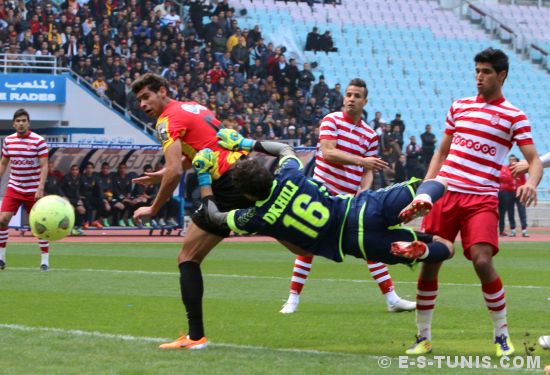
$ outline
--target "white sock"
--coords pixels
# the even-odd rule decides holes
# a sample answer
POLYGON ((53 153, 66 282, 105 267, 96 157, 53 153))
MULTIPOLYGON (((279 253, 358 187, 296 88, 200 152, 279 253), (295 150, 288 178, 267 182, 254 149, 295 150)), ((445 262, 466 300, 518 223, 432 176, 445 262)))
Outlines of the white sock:
POLYGON ((49 253, 41 253, 41 265, 45 265, 49 266, 49 253))
POLYGON ((416 310, 416 318, 418 330, 418 335, 421 337, 425 337, 428 341, 432 341, 431 330, 431 326, 433 314, 433 308, 428 310, 416 310))
POLYGON ((417 259, 421 259, 422 260, 427 258, 429 254, 429 249, 426 245, 426 251, 417 259))
POLYGON ((491 317, 493 321, 494 333, 495 337, 499 336, 503 334, 509 337, 508 327, 507 322, 507 315, 506 308, 503 309, 499 311, 490 312, 491 317))
POLYGON ((1 248, 0 249, 0 260, 4 261, 5 263, 6 249, 5 247, 1 248))
POLYGON ((400 298, 393 289, 392 290, 384 294, 385 299, 386 297, 386 302, 388 305, 392 305, 396 303, 400 300, 400 298))
POLYGON ((299 294, 294 293, 290 293, 288 298, 287 303, 294 304, 299 304, 300 296, 299 294))
POLYGON ((424 193, 417 195, 415 198, 415 200, 418 200, 432 202, 432 200, 431 196, 425 193, 424 193))

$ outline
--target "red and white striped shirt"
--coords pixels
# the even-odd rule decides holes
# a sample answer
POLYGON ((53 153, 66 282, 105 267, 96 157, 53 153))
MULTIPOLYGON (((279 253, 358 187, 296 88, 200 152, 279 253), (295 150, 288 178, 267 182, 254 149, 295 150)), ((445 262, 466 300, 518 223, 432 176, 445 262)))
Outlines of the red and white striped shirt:
MULTIPOLYGON (((362 120, 355 126, 352 119, 343 112, 334 112, 324 117, 320 126, 320 134, 319 141, 324 140, 337 140, 336 148, 349 154, 361 157, 369 157, 377 155, 378 142, 378 137, 375 131, 371 128, 362 120)), ((363 167, 354 165, 347 165, 332 163, 325 160, 318 144, 316 158, 316 165, 314 171, 313 178, 319 180, 324 183, 331 192, 337 194, 354 194, 359 190, 362 177, 364 173, 363 167)))
POLYGON ((526 115, 503 97, 490 102, 485 102, 480 96, 457 100, 453 103, 447 115, 445 133, 453 136, 449 154, 438 175, 446 179, 451 191, 483 195, 498 195, 500 171, 514 141, 519 146, 533 144, 530 124, 526 115))
POLYGON ((48 156, 48 148, 45 139, 41 136, 30 131, 23 137, 18 137, 17 133, 7 136, 4 140, 2 148, 2 156, 10 159, 10 166, 11 170, 9 178, 8 187, 22 193, 35 193, 39 186, 40 176, 40 164, 39 159, 48 156))

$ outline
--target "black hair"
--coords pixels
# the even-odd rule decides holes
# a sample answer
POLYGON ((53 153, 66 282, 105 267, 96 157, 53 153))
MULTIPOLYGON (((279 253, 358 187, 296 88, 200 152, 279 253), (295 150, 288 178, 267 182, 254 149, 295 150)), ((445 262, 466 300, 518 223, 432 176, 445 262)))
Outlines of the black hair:
POLYGON ((237 162, 234 167, 232 178, 236 188, 243 193, 258 198, 259 200, 263 200, 269 197, 271 190, 274 177, 262 163, 255 159, 245 159, 237 162))
POLYGON ((478 53, 474 58, 474 63, 489 63, 496 72, 498 74, 503 71, 507 71, 506 72, 505 80, 507 78, 509 70, 509 61, 508 57, 502 50, 498 49, 494 49, 490 47, 478 53))
POLYGON ((169 85, 168 81, 164 78, 160 76, 156 75, 152 73, 146 73, 138 78, 137 80, 132 83, 132 91, 137 95, 142 89, 146 88, 155 93, 159 91, 162 86, 168 91, 169 89, 169 85))
POLYGON ((86 167, 91 166, 93 167, 91 168, 95 168, 95 164, 92 162, 87 162, 86 165, 86 167))
POLYGON ((349 82, 348 87, 350 86, 354 86, 364 88, 365 92, 365 98, 369 97, 368 96, 368 89, 366 84, 364 80, 360 78, 354 78, 349 82))
POLYGON ((21 108, 17 110, 16 110, 13 116, 13 121, 17 120, 15 119, 22 116, 26 116, 28 121, 30 121, 30 117, 28 112, 25 109, 21 108))

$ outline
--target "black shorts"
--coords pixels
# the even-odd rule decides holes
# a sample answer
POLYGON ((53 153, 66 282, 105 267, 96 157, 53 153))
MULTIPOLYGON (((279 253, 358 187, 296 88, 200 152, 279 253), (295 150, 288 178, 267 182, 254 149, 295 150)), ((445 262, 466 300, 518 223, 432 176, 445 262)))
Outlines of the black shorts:
MULTIPOLYGON (((221 212, 225 212, 237 209, 249 207, 254 205, 254 203, 243 196, 243 195, 235 186, 232 179, 233 169, 230 169, 217 180, 213 182, 212 187, 215 202, 218 208, 221 212)), ((199 208, 192 213, 191 218, 196 225, 203 230, 221 237, 228 237, 230 233, 230 230, 225 228, 220 228, 209 223, 206 219, 204 211, 199 208)))

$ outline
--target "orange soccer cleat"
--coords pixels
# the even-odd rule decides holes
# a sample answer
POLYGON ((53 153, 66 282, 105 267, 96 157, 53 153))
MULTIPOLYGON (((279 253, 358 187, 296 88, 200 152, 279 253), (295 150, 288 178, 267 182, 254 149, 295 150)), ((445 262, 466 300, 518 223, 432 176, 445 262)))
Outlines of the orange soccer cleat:
POLYGON ((103 228, 103 225, 97 220, 95 220, 90 224, 96 228, 101 229, 103 228))
POLYGON ((420 194, 406 207, 399 213, 399 218, 403 223, 407 223, 419 217, 427 215, 431 211, 433 204, 429 195, 425 194, 420 194))
POLYGON ((172 342, 166 343, 159 346, 160 349, 186 349, 190 350, 203 349, 207 347, 208 343, 207 339, 203 336, 200 340, 192 340, 187 336, 182 336, 172 342))
POLYGON ((391 244, 391 253, 394 255, 410 259, 417 259, 426 253, 427 249, 427 245, 423 242, 419 241, 407 242, 401 241, 399 242, 395 242, 391 244))

